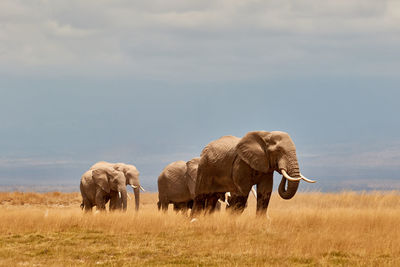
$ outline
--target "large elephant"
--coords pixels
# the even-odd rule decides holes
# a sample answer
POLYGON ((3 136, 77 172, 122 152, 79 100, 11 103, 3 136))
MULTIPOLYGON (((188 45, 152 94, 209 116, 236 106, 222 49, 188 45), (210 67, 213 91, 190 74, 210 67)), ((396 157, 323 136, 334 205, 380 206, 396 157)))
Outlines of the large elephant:
POLYGON ((158 178, 158 188, 159 194, 158 209, 167 210, 170 203, 173 203, 175 211, 186 210, 192 207, 195 194, 195 182, 197 174, 197 169, 200 159, 201 158, 194 158, 188 162, 182 161, 175 161, 165 167, 158 178))
POLYGON ((278 191, 280 196, 284 199, 291 199, 297 191, 301 179, 310 182, 315 182, 304 177, 300 172, 294 144, 288 133, 277 131, 270 132, 262 131, 248 132, 243 138, 231 136, 225 136, 208 144, 203 150, 201 155, 196 182, 194 206, 192 210, 192 216, 196 215, 204 209, 208 209, 212 213, 216 203, 223 193, 227 192, 231 192, 232 196, 229 201, 232 209, 241 213, 245 208, 249 192, 253 185, 257 184, 257 215, 264 215, 267 210, 273 186, 273 172, 276 171, 283 175, 278 191))
MULTIPOLYGON (((119 163, 110 163, 105 161, 101 161, 94 164, 90 169, 92 170, 98 168, 102 168, 106 167, 111 168, 123 172, 126 180, 126 185, 131 185, 134 192, 135 198, 135 209, 137 210, 139 209, 140 195, 140 189, 145 191, 140 184, 139 177, 139 172, 135 166, 129 164, 119 163)), ((111 196, 110 209, 120 209, 123 204, 120 198, 116 198, 115 196, 111 196)))
POLYGON ((98 210, 105 210, 105 205, 110 199, 115 198, 121 199, 123 209, 126 210, 127 204, 127 196, 125 176, 122 172, 109 167, 104 167, 100 168, 92 169, 87 171, 82 175, 80 185, 80 189, 83 201, 81 207, 85 209, 85 211, 90 211, 95 205, 98 210))

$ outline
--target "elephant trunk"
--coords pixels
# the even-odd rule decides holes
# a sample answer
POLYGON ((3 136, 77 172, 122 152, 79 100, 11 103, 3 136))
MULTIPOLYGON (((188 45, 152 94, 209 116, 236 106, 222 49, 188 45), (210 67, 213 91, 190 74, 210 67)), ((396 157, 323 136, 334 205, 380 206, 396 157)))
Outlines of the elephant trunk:
MULTIPOLYGON (((290 177, 297 178, 301 177, 301 175, 299 169, 297 158, 295 152, 293 152, 288 154, 288 157, 284 158, 280 163, 281 163, 279 167, 282 170, 287 170, 288 173, 290 177)), ((288 180, 283 176, 281 181, 279 185, 278 192, 280 196, 284 199, 289 199, 293 198, 296 193, 298 189, 299 183, 299 181, 290 181, 288 180), (286 180, 288 184, 286 189, 286 180)))
POLYGON ((140 189, 138 186, 137 188, 133 188, 135 199, 135 210, 137 211, 139 210, 140 194, 140 189))
POLYGON ((287 179, 284 177, 283 176, 278 189, 278 191, 280 196, 284 199, 290 199, 296 194, 299 184, 299 182, 297 181, 288 181, 288 185, 286 190, 286 183, 287 179))

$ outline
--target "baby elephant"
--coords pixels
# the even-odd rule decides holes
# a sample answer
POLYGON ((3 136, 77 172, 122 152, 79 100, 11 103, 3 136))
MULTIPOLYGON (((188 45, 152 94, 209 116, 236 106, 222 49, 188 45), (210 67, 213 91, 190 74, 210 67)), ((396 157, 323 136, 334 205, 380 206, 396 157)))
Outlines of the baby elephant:
POLYGON ((180 161, 172 162, 171 164, 167 165, 158 177, 158 182, 159 200, 157 204, 159 210, 167 211, 169 203, 173 203, 175 211, 185 211, 193 206, 193 201, 195 194, 194 190, 195 188, 197 174, 197 170, 200 158, 194 158, 188 162, 180 161))

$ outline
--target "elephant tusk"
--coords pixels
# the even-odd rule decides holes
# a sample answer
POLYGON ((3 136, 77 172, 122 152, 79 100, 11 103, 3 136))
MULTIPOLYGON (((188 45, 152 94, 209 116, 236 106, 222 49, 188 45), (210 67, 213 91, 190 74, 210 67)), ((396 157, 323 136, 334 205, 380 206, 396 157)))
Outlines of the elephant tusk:
POLYGON ((293 178, 288 175, 284 169, 281 169, 281 172, 282 174, 287 180, 292 181, 299 181, 303 178, 293 178))
POLYGON ((305 177, 300 173, 301 178, 305 181, 309 183, 314 183, 317 181, 311 180, 305 177))
POLYGON ((129 196, 129 193, 127 193, 127 197, 129 198, 129 200, 133 199, 129 196))
POLYGON ((146 190, 141 186, 139 186, 142 191, 145 192, 146 190))
POLYGON ((220 204, 224 203, 226 202, 224 202, 220 199, 218 199, 218 202, 222 203, 220 204))
POLYGON ((255 189, 254 188, 253 186, 251 190, 251 191, 256 199, 257 199, 257 193, 255 189))
POLYGON ((120 199, 122 198, 121 193, 122 192, 118 191, 118 195, 120 199))
POLYGON ((135 189, 139 186, 131 185, 132 188, 135 189))

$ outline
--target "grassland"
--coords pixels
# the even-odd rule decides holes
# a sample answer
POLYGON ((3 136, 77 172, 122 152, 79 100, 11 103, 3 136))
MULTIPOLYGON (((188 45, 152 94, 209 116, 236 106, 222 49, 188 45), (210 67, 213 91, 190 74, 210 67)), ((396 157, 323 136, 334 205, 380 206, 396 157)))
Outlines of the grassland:
POLYGON ((0 193, 0 266, 71 266, 82 265, 87 266, 160 265, 174 266, 178 265, 189 266, 260 266, 264 265, 281 266, 329 266, 333 265, 356 266, 400 266, 400 192, 355 193, 349 192, 335 194, 313 193, 299 193, 290 201, 281 200, 276 194, 272 197, 268 214, 270 218, 255 218, 255 201, 251 195, 248 207, 242 216, 231 216, 223 211, 212 216, 199 218, 198 222, 190 223, 188 218, 180 214, 176 214, 171 211, 167 214, 160 214, 156 208, 157 194, 142 194, 140 213, 136 214, 131 202, 127 213, 117 213, 84 215, 79 207, 81 196, 77 193, 64 194, 55 192, 43 194, 35 193, 0 193))

